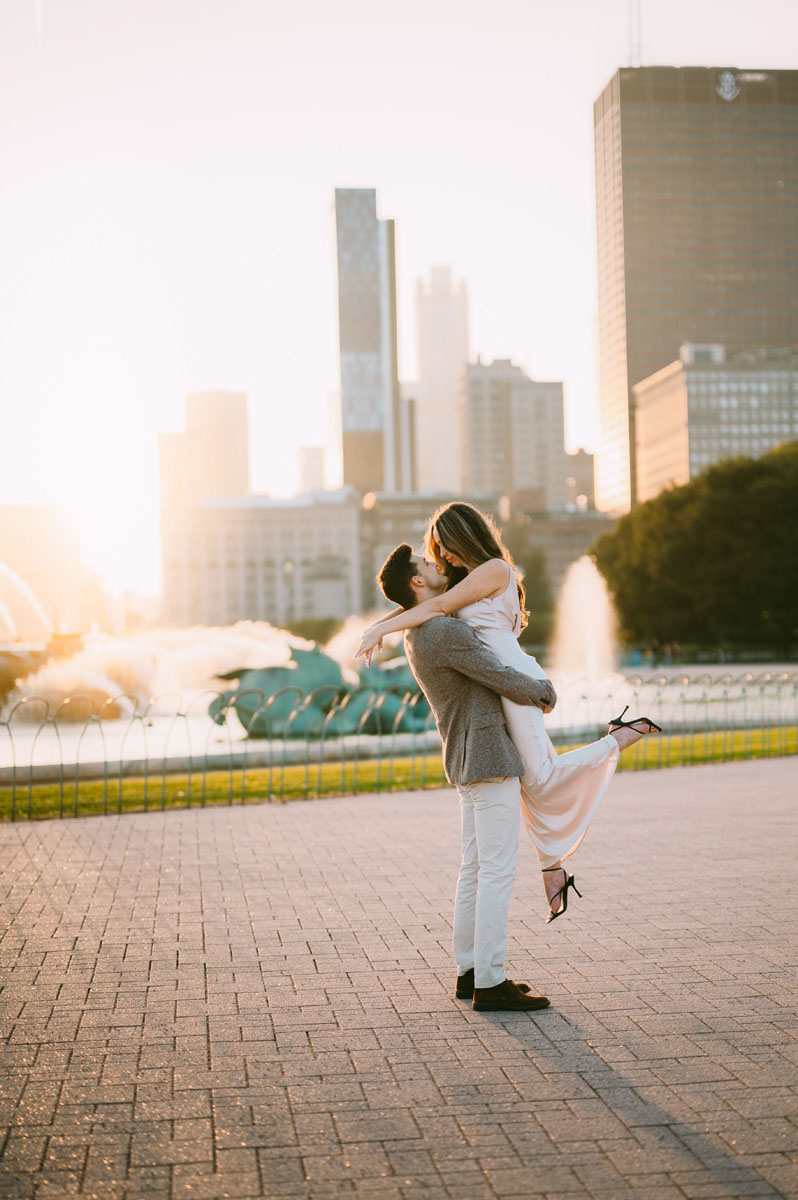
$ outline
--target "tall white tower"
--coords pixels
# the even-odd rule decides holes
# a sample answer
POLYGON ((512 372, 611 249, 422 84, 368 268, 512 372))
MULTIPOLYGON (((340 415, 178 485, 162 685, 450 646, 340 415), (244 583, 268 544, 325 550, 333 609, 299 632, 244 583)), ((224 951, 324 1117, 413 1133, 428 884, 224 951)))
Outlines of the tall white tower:
POLYGON ((415 294, 417 363, 418 379, 416 414, 416 477, 419 490, 438 490, 457 493, 463 489, 462 468, 461 389, 469 352, 467 291, 463 281, 453 282, 450 266, 432 266, 429 281, 418 281, 415 294))

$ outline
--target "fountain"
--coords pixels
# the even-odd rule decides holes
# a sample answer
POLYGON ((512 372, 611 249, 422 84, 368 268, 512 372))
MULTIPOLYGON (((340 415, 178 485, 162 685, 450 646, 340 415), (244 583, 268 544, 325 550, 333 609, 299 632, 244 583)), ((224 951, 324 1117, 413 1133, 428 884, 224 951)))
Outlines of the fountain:
POLYGON ((17 680, 29 674, 43 662, 46 655, 46 646, 52 635, 52 625, 36 597, 28 586, 12 568, 0 561, 0 700, 17 680))
POLYGON ((5 563, 0 560, 0 643, 26 642, 31 643, 47 643, 53 632, 52 624, 32 591, 19 575, 5 563))
POLYGON ((567 731, 582 740, 591 740, 605 730, 615 700, 609 697, 624 697, 624 703, 629 695, 628 683, 619 671, 615 613, 604 581, 591 558, 584 556, 568 567, 557 601, 553 641, 548 655, 543 664, 557 691, 558 701, 553 713, 546 720, 550 733, 567 731))
MULTIPOLYGON (((105 717, 127 716, 156 697, 192 696, 204 691, 223 692, 226 701, 237 691, 283 687, 290 683, 308 690, 322 682, 338 681, 345 691, 357 685, 384 689, 388 683, 412 683, 401 660, 368 669, 354 661, 354 652, 367 616, 351 616, 324 649, 330 677, 308 668, 315 663, 312 644, 264 622, 246 620, 229 627, 202 627, 174 630, 158 629, 111 635, 95 633, 85 636, 77 652, 67 656, 51 655, 43 666, 44 646, 38 662, 24 671, 18 657, 9 668, 10 681, 18 684, 8 699, 9 706, 19 700, 41 698, 55 711, 67 697, 80 695, 92 701, 97 712, 104 708, 105 717), (238 688, 224 687, 227 680, 237 679, 238 688)), ((544 665, 557 685, 560 702, 550 720, 554 727, 570 725, 574 718, 568 696, 578 690, 582 709, 585 691, 603 690, 607 677, 616 677, 614 615, 606 587, 592 560, 585 556, 568 569, 558 601, 554 646, 544 665)), ((14 594, 26 596, 29 611, 41 611, 35 599, 19 580, 14 594)), ((400 653, 401 635, 388 639, 400 653)), ((38 709, 30 708, 31 720, 37 717, 38 709)))
MULTIPOLYGON (((70 695, 89 696, 99 708, 107 700, 116 700, 123 713, 150 702, 152 697, 196 694, 203 691, 222 691, 222 680, 247 677, 248 686, 254 686, 253 673, 278 670, 287 674, 276 676, 283 686, 290 679, 298 686, 312 688, 322 681, 311 671, 307 678, 304 668, 313 659, 314 644, 263 621, 241 621, 231 626, 144 630, 115 635, 96 633, 86 635, 76 653, 61 657, 54 656, 32 673, 16 673, 18 683, 7 704, 35 697, 45 700, 53 710, 70 695)), ((380 675, 397 683, 396 663, 368 671, 363 664, 352 661, 362 628, 369 616, 350 618, 324 649, 328 660, 334 660, 332 677, 346 688, 365 683, 376 687, 380 675)))
POLYGON ((100 702, 120 697, 123 711, 149 701, 154 696, 187 694, 205 689, 219 690, 219 677, 232 670, 284 666, 290 664, 292 647, 309 648, 311 644, 263 622, 245 622, 224 628, 202 627, 173 630, 145 630, 116 635, 93 633, 86 636, 79 650, 68 657, 52 658, 35 672, 21 679, 8 702, 39 696, 56 708, 67 696, 79 694, 100 702))
POLYGON ((557 602, 554 637, 550 655, 551 670, 554 675, 578 677, 590 684, 617 672, 617 642, 615 614, 605 582, 591 558, 583 556, 568 568, 557 602))

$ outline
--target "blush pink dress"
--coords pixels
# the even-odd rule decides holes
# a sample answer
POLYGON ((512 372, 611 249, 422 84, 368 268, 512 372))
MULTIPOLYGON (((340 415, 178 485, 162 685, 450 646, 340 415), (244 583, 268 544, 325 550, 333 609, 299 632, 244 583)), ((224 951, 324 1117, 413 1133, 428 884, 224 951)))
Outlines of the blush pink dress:
MULTIPOLYGON (((574 853, 583 838, 605 794, 616 769, 619 752, 618 741, 609 734, 592 743, 558 755, 545 729, 542 710, 534 706, 522 706, 502 697, 506 726, 523 762, 524 773, 521 779, 522 814, 529 834, 536 848, 541 867, 550 866, 574 853)), ((525 653, 518 643, 521 627, 521 614, 515 574, 507 563, 508 584, 499 596, 478 601, 458 610, 456 615, 473 629, 482 643, 504 663, 535 678, 546 678, 545 673, 535 658, 525 653)))

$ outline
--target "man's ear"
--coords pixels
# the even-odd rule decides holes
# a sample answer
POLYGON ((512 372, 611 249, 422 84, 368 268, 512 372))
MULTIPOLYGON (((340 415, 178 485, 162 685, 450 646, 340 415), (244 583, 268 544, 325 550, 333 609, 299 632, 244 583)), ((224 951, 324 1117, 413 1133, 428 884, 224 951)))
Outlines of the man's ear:
POLYGON ((422 576, 416 574, 410 578, 410 586, 417 591, 425 586, 425 582, 422 576))

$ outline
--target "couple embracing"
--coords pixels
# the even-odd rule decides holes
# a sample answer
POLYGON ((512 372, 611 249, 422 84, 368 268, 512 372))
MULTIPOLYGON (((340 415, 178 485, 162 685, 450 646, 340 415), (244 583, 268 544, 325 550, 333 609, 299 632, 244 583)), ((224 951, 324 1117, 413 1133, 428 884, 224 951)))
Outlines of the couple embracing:
POLYGON ((461 807, 462 858, 455 899, 453 945, 457 968, 456 996, 482 1011, 524 1011, 548 1007, 549 1000, 506 978, 504 964, 508 904, 514 882, 521 814, 538 854, 551 921, 565 912, 574 879, 563 864, 578 847, 613 777, 620 751, 659 727, 646 718, 611 720, 605 738, 558 756, 546 732, 543 718, 556 704, 555 691, 536 660, 521 649, 517 640, 526 623, 523 581, 493 522, 468 503, 454 502, 439 509, 431 519, 423 554, 403 543, 390 554, 378 575, 381 591, 399 607, 364 631, 357 653, 369 659, 386 634, 403 630, 409 667, 429 703, 442 739, 446 776, 458 791, 461 807))

